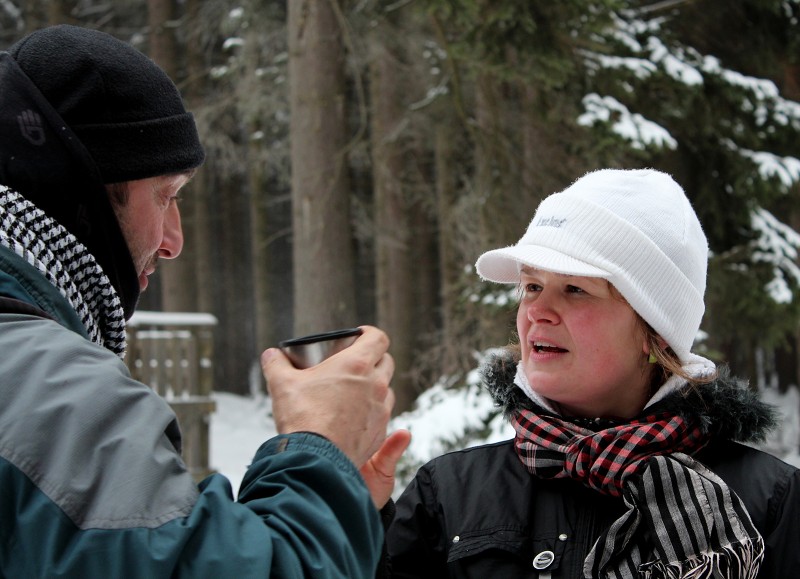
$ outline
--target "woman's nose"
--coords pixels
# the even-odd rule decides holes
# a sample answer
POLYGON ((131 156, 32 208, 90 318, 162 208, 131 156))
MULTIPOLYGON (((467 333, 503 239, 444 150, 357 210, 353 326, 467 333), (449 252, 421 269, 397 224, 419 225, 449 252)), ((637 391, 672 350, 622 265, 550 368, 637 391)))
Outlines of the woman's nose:
POLYGON ((558 323, 560 317, 557 310, 557 306, 555 296, 550 292, 543 289, 536 298, 527 304, 525 304, 527 317, 530 322, 541 323, 558 323))

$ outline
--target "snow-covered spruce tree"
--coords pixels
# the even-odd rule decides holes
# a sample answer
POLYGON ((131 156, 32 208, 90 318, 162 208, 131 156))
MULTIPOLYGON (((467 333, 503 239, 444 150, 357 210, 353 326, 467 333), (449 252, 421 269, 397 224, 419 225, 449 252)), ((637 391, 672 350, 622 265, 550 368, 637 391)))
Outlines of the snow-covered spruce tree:
POLYGON ((586 110, 578 121, 599 133, 607 156, 618 150, 620 140, 640 153, 642 162, 669 171, 685 186, 706 229, 712 252, 704 329, 709 337, 704 345, 713 357, 731 364, 735 371, 757 381, 786 385, 798 382, 797 342, 800 319, 800 269, 798 265, 800 210, 800 98, 797 52, 799 2, 754 1, 731 3, 712 1, 657 3, 672 9, 653 10, 640 1, 615 14, 615 25, 602 36, 603 49, 583 51, 591 75, 583 102, 586 110))
MULTIPOLYGON (((443 68, 455 71, 448 90, 469 125, 475 142, 490 135, 479 122, 475 84, 494 82, 501 85, 495 113, 505 149, 485 147, 484 163, 502 154, 518 157, 510 165, 512 186, 504 188, 491 180, 482 182, 465 167, 465 194, 475 194, 474 215, 482 205, 498 230, 515 236, 525 226, 511 222, 508 215, 563 187, 583 171, 604 166, 650 166, 671 172, 685 187, 705 225, 712 251, 703 342, 697 346, 720 362, 730 363, 735 373, 750 377, 753 385, 776 382, 782 387, 798 382, 798 321, 800 317, 800 273, 797 266, 800 199, 800 104, 798 64, 798 2, 702 0, 538 3, 533 2, 462 0, 432 0, 425 3, 440 31, 435 40, 446 56, 443 68)), ((459 447, 488 433, 496 423, 496 412, 480 403, 474 372, 463 377, 445 376, 421 398, 416 411, 398 418, 398 425, 416 426, 420 448, 430 446, 438 452, 459 447), (446 421, 429 419, 453 400, 459 401, 446 421), (453 424, 456 415, 465 423, 453 424)), ((470 268, 465 266, 464 300, 482 306, 486 317, 507 337, 513 325, 513 295, 505 288, 479 284, 470 268)), ((487 238, 474 239, 469 247, 489 248, 487 238)), ((414 448, 408 455, 409 464, 425 460, 414 448)), ((494 170, 488 174, 508 180, 509 174, 494 170)), ((479 238, 484 232, 477 223, 472 229, 479 238)), ((483 346, 502 345, 496 340, 483 346)))

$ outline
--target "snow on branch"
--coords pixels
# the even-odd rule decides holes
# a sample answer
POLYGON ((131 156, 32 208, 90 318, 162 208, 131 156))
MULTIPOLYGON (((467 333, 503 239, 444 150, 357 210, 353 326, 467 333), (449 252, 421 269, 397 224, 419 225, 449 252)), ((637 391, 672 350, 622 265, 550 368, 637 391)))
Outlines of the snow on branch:
POLYGON ((598 123, 611 123, 611 130, 624 139, 628 140, 635 149, 644 149, 650 146, 677 149, 677 141, 670 135, 668 131, 656 123, 649 120, 638 113, 633 113, 624 105, 609 95, 604 97, 592 92, 583 98, 583 104, 586 112, 578 117, 577 121, 580 125, 590 127, 598 123))
POLYGON ((763 126, 771 121, 782 126, 789 126, 800 130, 800 103, 782 98, 778 88, 771 80, 748 76, 732 70, 723 68, 716 57, 705 56, 702 68, 705 73, 717 75, 728 84, 742 89, 753 95, 756 103, 744 103, 746 107, 751 109, 759 126, 763 126))
POLYGON ((788 277, 793 278, 794 285, 800 285, 800 269, 796 262, 800 245, 800 234, 790 227, 781 222, 765 209, 757 208, 751 215, 751 223, 754 231, 759 234, 752 257, 755 262, 769 263, 773 265, 774 277, 765 287, 766 291, 776 303, 790 303, 793 299, 793 294, 788 277))
POLYGON ((766 180, 773 178, 779 179, 784 189, 784 193, 788 193, 790 188, 795 184, 800 182, 800 159, 793 157, 782 157, 766 151, 755 151, 744 149, 737 149, 741 155, 751 160, 757 165, 760 176, 766 180))
POLYGON ((800 103, 781 97, 778 87, 771 80, 749 76, 722 66, 718 58, 708 55, 703 55, 693 48, 684 46, 668 46, 657 36, 663 19, 645 21, 635 18, 624 19, 616 16, 611 36, 630 52, 628 56, 609 55, 585 51, 587 65, 592 69, 626 69, 634 74, 639 80, 645 80, 662 68, 669 77, 687 86, 700 86, 706 78, 713 76, 751 96, 742 98, 741 111, 752 114, 758 126, 764 126, 771 123, 800 130, 800 103))

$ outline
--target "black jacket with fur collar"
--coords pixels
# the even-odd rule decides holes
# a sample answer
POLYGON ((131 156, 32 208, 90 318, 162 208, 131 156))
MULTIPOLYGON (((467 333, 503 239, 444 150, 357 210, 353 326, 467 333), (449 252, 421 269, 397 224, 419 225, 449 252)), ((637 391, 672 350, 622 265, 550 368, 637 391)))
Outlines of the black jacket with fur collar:
MULTIPOLYGON (((748 443, 762 441, 768 432, 776 426, 775 410, 761 401, 756 393, 748 387, 746 382, 730 376, 727 367, 722 367, 716 380, 710 383, 673 392, 648 409, 648 413, 657 410, 679 415, 692 422, 696 420, 716 440, 730 440, 748 443)), ((492 355, 482 368, 484 385, 507 419, 521 409, 543 412, 513 383, 518 361, 509 352, 492 355)), ((574 421, 588 427, 607 428, 615 422, 610 420, 593 420, 579 419, 574 421)))
MULTIPOLYGON (((396 516, 386 535, 392 578, 476 578, 496 577, 505 579, 543 577, 576 579, 582 577, 583 562, 597 537, 625 511, 621 500, 601 495, 571 480, 544 480, 531 476, 517 457, 511 440, 446 454, 423 466, 396 504, 396 516)), ((740 382, 722 372, 716 381, 693 389, 674 392, 656 404, 658 409, 669 410, 684 416, 697 418, 711 434, 713 442, 696 456, 740 496, 766 543, 766 556, 758 579, 784 579, 795 576, 800 568, 800 471, 768 454, 740 443, 760 440, 774 424, 774 413, 740 382)), ((483 371, 487 389, 507 416, 522 408, 536 408, 523 392, 512 383, 517 363, 504 355, 493 358, 483 371)), ((582 420, 580 425, 606 427, 608 423, 582 420)))

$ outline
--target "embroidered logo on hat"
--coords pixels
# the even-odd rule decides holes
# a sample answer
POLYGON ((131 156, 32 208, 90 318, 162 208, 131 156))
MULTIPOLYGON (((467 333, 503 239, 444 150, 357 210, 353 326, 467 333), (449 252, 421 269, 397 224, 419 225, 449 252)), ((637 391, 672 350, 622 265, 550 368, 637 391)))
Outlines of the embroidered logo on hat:
POLYGON ((549 217, 545 218, 539 218, 535 225, 537 227, 550 227, 559 228, 567 222, 567 218, 563 218, 549 217))

